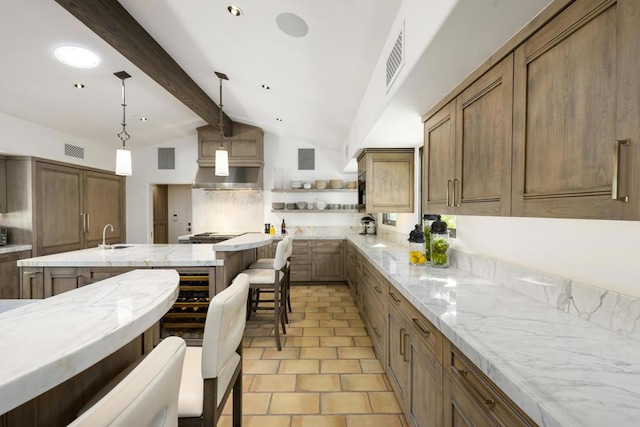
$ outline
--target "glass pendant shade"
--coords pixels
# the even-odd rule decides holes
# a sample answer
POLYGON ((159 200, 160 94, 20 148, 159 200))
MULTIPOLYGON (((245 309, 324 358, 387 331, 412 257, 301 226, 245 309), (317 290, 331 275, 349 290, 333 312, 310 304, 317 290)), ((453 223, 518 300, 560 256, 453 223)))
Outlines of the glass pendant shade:
POLYGON ((124 149, 118 149, 116 155, 116 175, 125 176, 132 176, 132 166, 131 151, 124 149))
POLYGON ((228 152, 221 146, 216 152, 215 157, 215 176, 228 176, 229 174, 228 152))

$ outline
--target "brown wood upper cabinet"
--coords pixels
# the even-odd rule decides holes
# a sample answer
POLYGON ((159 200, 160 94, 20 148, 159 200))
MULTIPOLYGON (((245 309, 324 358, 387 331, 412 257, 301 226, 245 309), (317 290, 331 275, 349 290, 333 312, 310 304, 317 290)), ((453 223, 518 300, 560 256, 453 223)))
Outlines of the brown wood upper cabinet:
POLYGON ((0 155, 0 213, 7 213, 7 186, 6 165, 6 159, 0 155))
MULTIPOLYGON (((222 145, 228 152, 229 166, 264 166, 264 160, 263 145, 264 133, 262 129, 240 123, 234 123, 233 130, 233 136, 223 138, 222 145)), ((215 166, 215 153, 221 145, 219 135, 219 131, 211 126, 207 125, 197 129, 198 133, 198 165, 211 167, 215 166)))
POLYGON ((113 232, 108 229, 106 233, 107 243, 125 242, 124 178, 110 173, 87 170, 52 163, 36 162, 36 196, 34 204, 36 215, 36 252, 38 256, 97 246, 102 240, 102 232, 105 224, 113 224, 113 232))
POLYGON ((513 69, 513 56, 509 55, 424 123, 423 190, 423 212, 429 212, 486 215, 510 215, 511 175, 513 69))
POLYGON ((414 213, 414 149, 365 149, 358 158, 359 210, 363 212, 376 213, 414 213))
POLYGON ((606 1, 600 0, 576 1, 538 31, 515 51, 514 70, 514 135, 513 214, 519 216, 620 219, 638 219, 640 166, 640 98, 640 2, 633 0, 606 1))

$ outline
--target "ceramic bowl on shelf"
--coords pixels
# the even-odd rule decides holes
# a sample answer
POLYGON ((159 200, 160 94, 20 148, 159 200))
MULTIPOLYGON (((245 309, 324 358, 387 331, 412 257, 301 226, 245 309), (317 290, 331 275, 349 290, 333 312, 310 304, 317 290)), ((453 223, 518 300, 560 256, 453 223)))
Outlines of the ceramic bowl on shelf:
POLYGON ((312 188, 312 184, 310 183, 303 183, 303 188, 306 189, 310 189, 312 188))
POLYGON ((348 181, 346 187, 348 189, 355 189, 357 185, 357 182, 355 181, 348 181))
POLYGON ((342 189, 344 185, 344 184, 343 180, 330 180, 329 187, 332 189, 342 189))
POLYGON ((296 210, 297 208, 297 207, 296 203, 286 203, 286 209, 289 210, 296 210))
POLYGON ((307 203, 304 201, 300 201, 296 203, 297 208, 300 209, 306 209, 307 203))
POLYGON ((294 189, 298 189, 302 188, 302 182, 300 181, 291 181, 290 184, 291 188, 294 189))
POLYGON ((319 210, 326 210, 324 209, 328 206, 327 205, 326 201, 316 201, 316 209, 319 210))
POLYGON ((307 210, 314 210, 314 203, 312 202, 308 202, 307 205, 307 210))
POLYGON ((341 205, 339 204, 328 204, 328 209, 333 210, 337 210, 341 209, 341 205))
POLYGON ((325 180, 316 180, 315 183, 315 188, 318 189, 326 189, 327 187, 327 181, 325 180))
POLYGON ((273 204, 272 202, 272 209, 275 210, 281 210, 285 208, 285 203, 278 202, 274 202, 273 204))

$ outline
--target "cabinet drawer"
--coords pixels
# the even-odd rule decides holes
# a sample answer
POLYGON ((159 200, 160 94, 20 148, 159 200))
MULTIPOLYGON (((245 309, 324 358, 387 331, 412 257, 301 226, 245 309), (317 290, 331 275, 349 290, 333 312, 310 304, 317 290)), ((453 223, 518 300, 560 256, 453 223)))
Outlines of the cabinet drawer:
POLYGON ((451 345, 449 374, 472 399, 477 405, 485 410, 487 415, 498 425, 506 427, 519 426, 535 426, 536 424, 531 420, 505 395, 480 371, 464 356, 460 352, 457 348, 451 345))
POLYGON ((442 362, 442 336, 438 329, 421 314, 416 310, 414 306, 407 301, 392 285, 389 289, 389 297, 388 299, 389 307, 395 307, 399 312, 403 313, 404 317, 409 321, 416 333, 415 335, 421 339, 432 354, 436 357, 438 361, 442 362))
POLYGON ((311 281, 311 264, 301 264, 297 265, 292 263, 292 266, 290 272, 290 281, 311 281))
POLYGON ((365 262, 363 270, 363 277, 365 285, 370 289, 372 298, 375 302, 384 307, 384 301, 388 292, 388 282, 382 278, 372 266, 365 262))
POLYGON ((316 249, 330 249, 341 250, 343 242, 340 240, 317 240, 312 242, 312 247, 316 249))

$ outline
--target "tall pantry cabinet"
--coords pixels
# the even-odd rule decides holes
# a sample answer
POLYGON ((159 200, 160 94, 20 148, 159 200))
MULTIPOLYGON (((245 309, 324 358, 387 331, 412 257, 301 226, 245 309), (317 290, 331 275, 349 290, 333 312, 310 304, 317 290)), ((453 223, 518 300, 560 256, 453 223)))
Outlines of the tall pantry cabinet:
POLYGON ((102 240, 102 231, 106 224, 113 224, 113 232, 108 227, 105 236, 108 243, 125 242, 125 179, 110 172, 78 167, 61 163, 30 158, 7 158, 7 174, 10 185, 8 193, 9 213, 7 219, 12 235, 12 244, 32 244, 34 257, 97 246, 102 240))

